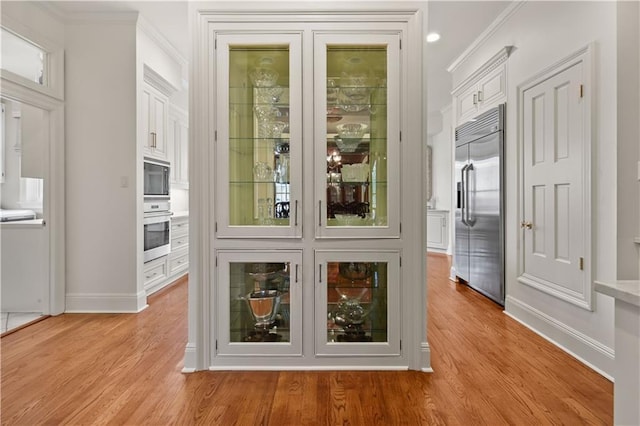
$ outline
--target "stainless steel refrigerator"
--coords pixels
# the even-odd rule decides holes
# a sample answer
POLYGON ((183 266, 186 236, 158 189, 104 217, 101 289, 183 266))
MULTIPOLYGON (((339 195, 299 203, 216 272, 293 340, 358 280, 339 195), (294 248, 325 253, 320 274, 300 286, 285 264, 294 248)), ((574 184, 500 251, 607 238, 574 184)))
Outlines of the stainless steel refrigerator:
POLYGON ((457 277, 476 290, 503 306, 505 295, 504 284, 504 181, 503 176, 504 126, 505 105, 501 104, 455 129, 455 187, 456 193, 454 266, 457 277))

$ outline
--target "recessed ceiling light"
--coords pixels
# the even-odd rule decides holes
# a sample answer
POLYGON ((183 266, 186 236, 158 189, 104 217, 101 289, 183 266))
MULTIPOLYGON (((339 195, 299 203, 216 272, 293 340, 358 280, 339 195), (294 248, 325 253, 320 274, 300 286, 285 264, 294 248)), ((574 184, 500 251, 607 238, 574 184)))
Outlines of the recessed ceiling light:
POLYGON ((440 34, 436 33, 437 32, 434 32, 427 34, 426 39, 427 42, 432 43, 438 41, 440 38, 440 34))

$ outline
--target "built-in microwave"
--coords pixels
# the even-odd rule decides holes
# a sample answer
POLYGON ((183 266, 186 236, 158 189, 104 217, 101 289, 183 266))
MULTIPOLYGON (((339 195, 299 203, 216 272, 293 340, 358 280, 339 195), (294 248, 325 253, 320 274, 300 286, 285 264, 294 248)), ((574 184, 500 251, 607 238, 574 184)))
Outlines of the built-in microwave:
POLYGON ((169 199, 170 195, 170 163, 162 160, 145 157, 144 160, 144 195, 145 199, 169 199))

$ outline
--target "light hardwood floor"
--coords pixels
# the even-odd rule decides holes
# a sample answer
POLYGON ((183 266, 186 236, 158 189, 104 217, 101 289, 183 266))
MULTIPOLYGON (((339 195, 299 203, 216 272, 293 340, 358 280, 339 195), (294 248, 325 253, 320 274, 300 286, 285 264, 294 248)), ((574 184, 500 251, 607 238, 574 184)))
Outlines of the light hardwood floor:
POLYGON ((112 424, 140 425, 195 424, 218 425, 411 425, 428 424, 465 425, 612 424, 613 403, 611 383, 502 313, 500 307, 472 290, 448 281, 449 258, 431 254, 428 258, 429 284, 428 296, 429 312, 428 333, 435 373, 405 372, 201 372, 187 375, 180 373, 187 336, 187 284, 183 281, 150 298, 149 308, 139 314, 67 314, 50 318, 1 339, 1 422, 7 425, 69 424, 76 425, 112 424))

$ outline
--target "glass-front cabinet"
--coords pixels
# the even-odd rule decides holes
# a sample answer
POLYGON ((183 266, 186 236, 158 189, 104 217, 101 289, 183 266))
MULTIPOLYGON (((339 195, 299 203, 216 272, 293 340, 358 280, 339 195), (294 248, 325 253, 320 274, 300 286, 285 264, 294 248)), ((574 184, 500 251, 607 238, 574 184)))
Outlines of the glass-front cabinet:
POLYGON ((300 355, 302 350, 302 251, 279 251, 269 252, 222 250, 217 253, 217 279, 219 284, 213 302, 218 304, 218 315, 219 333, 216 351, 218 355, 300 355))
POLYGON ((301 158, 302 154, 301 57, 301 39, 299 34, 286 35, 262 34, 220 34, 217 39, 215 78, 219 82, 215 99, 218 126, 214 133, 216 152, 217 191, 220 202, 216 204, 217 232, 219 237, 300 237, 302 228, 300 211, 302 176, 301 158))
POLYGON ((246 5, 233 12, 213 1, 211 8, 196 9, 193 73, 193 134, 190 169, 198 197, 193 198, 193 276, 190 280, 190 335, 185 364, 198 369, 427 369, 429 357, 426 335, 423 210, 427 211, 423 183, 423 45, 422 28, 425 9, 423 2, 366 4, 309 2, 292 14, 283 2, 267 3, 250 12, 246 5))
POLYGON ((329 251, 319 250, 315 252, 317 268, 316 279, 316 352, 319 356, 330 355, 400 356, 400 307, 401 293, 399 265, 400 261, 399 251, 372 252, 366 251, 329 251))
POLYGON ((315 121, 314 125, 315 185, 317 197, 316 234, 319 238, 354 237, 372 238, 385 237, 399 237, 400 189, 399 185, 400 135, 400 39, 398 34, 316 34, 314 41, 314 89, 315 121))

